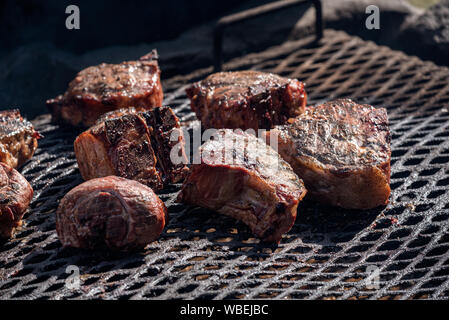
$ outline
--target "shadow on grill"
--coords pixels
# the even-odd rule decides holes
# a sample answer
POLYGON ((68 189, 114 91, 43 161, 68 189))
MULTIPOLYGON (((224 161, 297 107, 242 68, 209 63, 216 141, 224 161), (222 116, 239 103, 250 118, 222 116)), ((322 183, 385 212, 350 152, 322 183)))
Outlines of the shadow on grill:
MULTIPOLYGON (((384 208, 379 208, 365 211, 351 210, 321 206, 313 202, 303 201, 298 208, 298 215, 294 226, 284 237, 281 243, 287 243, 297 239, 304 244, 316 244, 328 246, 334 246, 340 243, 351 241, 354 236, 371 225, 384 208)), ((241 247, 250 245, 253 249, 244 252, 250 254, 257 252, 262 252, 264 248, 276 249, 278 245, 265 243, 254 237, 246 225, 233 219, 206 209, 194 207, 190 207, 179 215, 173 215, 162 238, 171 238, 175 237, 180 240, 194 240, 206 239, 215 244, 229 246, 231 251, 242 252, 241 247)), ((183 206, 179 204, 175 207, 170 207, 169 211, 174 212, 183 206)))

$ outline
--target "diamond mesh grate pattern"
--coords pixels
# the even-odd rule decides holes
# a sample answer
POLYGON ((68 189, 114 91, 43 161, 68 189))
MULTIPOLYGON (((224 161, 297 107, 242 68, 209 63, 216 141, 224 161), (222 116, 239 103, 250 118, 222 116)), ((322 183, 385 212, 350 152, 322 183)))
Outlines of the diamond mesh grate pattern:
MULTIPOLYGON (((236 59, 228 63, 224 68, 236 70, 248 68, 272 72, 306 81, 310 104, 341 97, 350 97, 356 101, 388 108, 392 132, 392 201, 386 208, 360 212, 326 207, 306 202, 300 204, 297 222, 278 247, 260 244, 243 224, 204 209, 188 208, 173 202, 180 185, 174 185, 159 194, 169 208, 171 219, 160 239, 149 246, 144 252, 133 254, 92 253, 70 249, 62 249, 54 228, 54 211, 64 194, 81 182, 72 146, 75 134, 50 123, 48 115, 35 120, 35 124, 45 137, 34 157, 21 171, 34 187, 35 194, 31 207, 25 218, 26 223, 13 240, 0 245, 0 299, 59 299, 66 298, 89 299, 156 299, 179 298, 220 299, 224 298, 329 299, 449 299, 449 293, 449 165, 449 70, 329 29, 320 45, 314 45, 309 38, 236 59), (64 284, 70 275, 66 270, 71 264, 80 268, 81 288, 71 290, 64 284), (375 270, 379 271, 378 288, 368 288, 366 279, 375 270)), ((211 69, 203 69, 186 76, 165 80, 166 101, 186 123, 193 119, 184 91, 185 85, 206 75, 211 69)))

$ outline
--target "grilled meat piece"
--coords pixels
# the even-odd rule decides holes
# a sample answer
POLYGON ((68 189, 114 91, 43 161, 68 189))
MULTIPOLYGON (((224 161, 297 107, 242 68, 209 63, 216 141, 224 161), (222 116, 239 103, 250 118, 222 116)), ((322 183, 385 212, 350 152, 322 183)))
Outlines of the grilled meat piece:
POLYGON ((19 110, 7 110, 5 111, 0 111, 0 162, 6 163, 10 167, 15 168, 19 167, 32 157, 38 145, 37 139, 41 137, 38 132, 34 130, 32 123, 21 117, 19 110))
POLYGON ((77 137, 74 144, 78 165, 82 176, 85 180, 112 175, 119 176, 141 182, 157 191, 163 188, 167 183, 175 183, 183 180, 188 170, 186 165, 187 159, 184 147, 185 142, 179 120, 169 107, 158 107, 146 112, 135 112, 119 111, 115 114, 106 115, 106 120, 97 124, 77 137), (178 159, 173 158, 171 153, 174 149, 177 153, 178 159))
POLYGON ((239 128, 243 130, 250 129, 269 129, 276 125, 285 123, 289 118, 297 116, 304 111, 306 103, 306 94, 303 83, 297 80, 284 78, 273 74, 253 71, 240 71, 238 72, 222 72, 213 74, 189 87, 186 92, 191 101, 191 108, 196 114, 205 128, 239 128))
POLYGON ((138 182, 114 176, 110 176, 87 181, 68 192, 61 201, 56 212, 56 230, 61 243, 66 247, 86 248, 91 249, 99 247, 108 247, 115 250, 125 251, 141 249, 159 237, 167 221, 167 210, 164 204, 153 191, 152 189, 138 182))
POLYGON ((290 163, 294 170, 305 182, 309 197, 326 204, 353 209, 368 209, 387 204, 390 193, 390 159, 391 155, 390 142, 391 138, 390 134, 386 109, 373 107, 368 105, 360 105, 348 99, 342 99, 307 108, 306 112, 295 119, 293 123, 277 127, 266 134, 266 139, 278 137, 279 152, 286 161, 290 163))
POLYGON ((185 181, 178 197, 178 201, 211 209, 239 220, 247 224, 256 236, 265 241, 278 243, 284 233, 288 232, 293 225, 296 218, 298 204, 306 193, 302 180, 298 178, 288 163, 283 160, 276 151, 254 136, 240 131, 235 133, 229 129, 220 129, 213 140, 209 140, 199 148, 200 164, 193 164, 190 172, 185 181))
POLYGON ((135 114, 143 111, 139 110, 137 110, 137 109, 133 107, 128 107, 130 108, 123 108, 108 112, 99 117, 96 122, 95 125, 99 124, 107 120, 121 117, 125 115, 131 114, 135 114))
POLYGON ((160 81, 160 71, 157 60, 157 52, 155 50, 136 61, 129 61, 118 64, 103 64, 86 68, 78 73, 75 79, 71 81, 66 92, 56 98, 47 101, 47 105, 52 114, 54 121, 67 123, 76 126, 91 126, 103 114, 118 109, 132 107, 142 111, 151 109, 162 105, 163 93, 160 81))
POLYGON ((0 240, 4 240, 10 238, 16 228, 22 225, 22 218, 29 205, 30 202, 33 196, 33 189, 27 180, 18 172, 14 169, 3 163, 0 163, 0 240))

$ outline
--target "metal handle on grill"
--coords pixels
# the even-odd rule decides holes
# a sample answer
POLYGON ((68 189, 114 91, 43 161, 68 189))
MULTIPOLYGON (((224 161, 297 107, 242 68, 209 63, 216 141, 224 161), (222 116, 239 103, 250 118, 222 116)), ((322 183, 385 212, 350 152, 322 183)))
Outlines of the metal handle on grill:
POLYGON ((322 9, 321 0, 286 0, 284 1, 279 1, 243 11, 238 13, 226 16, 218 20, 215 26, 214 31, 214 68, 215 72, 221 71, 222 67, 223 54, 222 50, 223 36, 224 29, 228 26, 254 18, 265 14, 272 13, 297 5, 311 3, 315 8, 315 14, 316 18, 315 25, 316 41, 322 38, 323 32, 322 9))

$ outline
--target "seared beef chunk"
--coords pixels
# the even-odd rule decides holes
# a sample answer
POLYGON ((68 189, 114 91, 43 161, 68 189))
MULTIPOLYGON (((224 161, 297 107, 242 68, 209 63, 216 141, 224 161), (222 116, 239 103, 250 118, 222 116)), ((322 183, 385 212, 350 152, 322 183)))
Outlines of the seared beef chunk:
POLYGON ((2 240, 10 238, 17 227, 21 226, 22 222, 22 218, 33 196, 33 189, 25 178, 18 172, 14 169, 3 163, 0 163, 0 240, 2 240))
POLYGON ((38 145, 37 139, 40 137, 39 133, 35 131, 32 123, 21 117, 19 110, 8 110, 4 111, 0 111, 0 162, 6 163, 10 167, 15 168, 19 167, 32 157, 38 145))
POLYGON ((295 171, 304 181, 311 198, 323 203, 345 208, 362 209, 367 209, 387 204, 390 193, 390 159, 391 155, 390 142, 391 138, 389 129, 387 113, 384 108, 377 108, 367 105, 360 105, 348 99, 341 99, 313 107, 307 108, 306 112, 295 119, 293 123, 277 127, 266 134, 267 138, 279 138, 279 152, 295 171))
POLYGON ((133 107, 128 107, 130 108, 123 108, 108 112, 99 117, 95 123, 96 124, 94 125, 99 124, 107 120, 121 117, 125 115, 131 114, 135 114, 140 112, 142 112, 133 107))
POLYGON ((272 242, 279 242, 283 234, 289 231, 295 222, 298 204, 306 193, 302 180, 298 178, 288 163, 283 160, 276 151, 254 136, 243 132, 234 132, 228 129, 220 129, 214 140, 210 140, 200 147, 199 152, 201 163, 193 165, 178 197, 178 201, 211 209, 239 220, 247 224, 255 235, 265 241, 272 242))
POLYGON ((194 84, 185 91, 191 101, 191 108, 196 114, 205 128, 239 128, 243 130, 251 128, 255 130, 272 128, 274 125, 283 124, 290 118, 298 115, 303 112, 306 104, 306 94, 303 83, 298 80, 283 78, 273 74, 253 71, 241 71, 237 72, 223 72, 212 74, 204 80, 194 84))
POLYGON ((185 149, 185 140, 179 120, 173 112, 171 108, 167 107, 161 107, 148 112, 141 113, 150 130, 151 137, 151 141, 153 148, 156 152, 157 161, 157 165, 162 174, 164 184, 169 183, 175 183, 183 181, 189 170, 187 166, 188 160, 185 149))
POLYGON ((158 191, 169 183, 175 183, 183 180, 188 170, 186 165, 187 161, 184 146, 184 137, 177 117, 169 107, 159 107, 146 112, 133 112, 119 111, 115 114, 106 115, 106 120, 97 124, 77 137, 74 146, 80 172, 85 180, 111 175, 115 175, 138 181, 158 191), (172 150, 176 151, 180 161, 171 157, 172 150))
POLYGON ((114 176, 110 176, 87 181, 71 190, 61 201, 56 213, 56 229, 61 243, 66 247, 86 248, 91 249, 99 247, 107 247, 117 250, 124 251, 141 249, 159 237, 167 221, 167 210, 164 204, 150 188, 138 182, 114 176))
POLYGON ((48 100, 47 104, 55 121, 61 121, 76 126, 91 126, 103 113, 122 108, 134 107, 140 110, 148 110, 162 105, 163 93, 160 81, 160 71, 157 60, 157 51, 152 52, 136 61, 123 62, 119 64, 102 64, 84 69, 70 83, 67 91, 56 98, 48 100))

